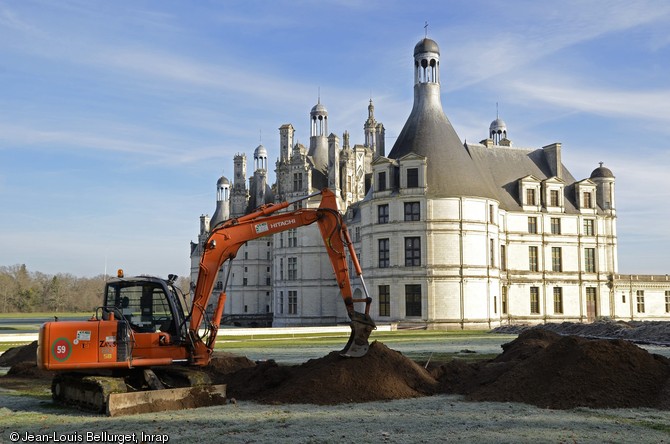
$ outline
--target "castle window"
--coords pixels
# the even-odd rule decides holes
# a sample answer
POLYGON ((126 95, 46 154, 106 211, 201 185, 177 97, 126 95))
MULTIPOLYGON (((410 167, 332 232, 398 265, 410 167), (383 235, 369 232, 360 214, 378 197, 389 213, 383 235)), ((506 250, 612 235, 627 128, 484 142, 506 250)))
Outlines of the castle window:
POLYGON ((550 206, 555 207, 561 206, 559 204, 559 191, 557 190, 550 190, 550 206))
POLYGON ((405 237, 405 266, 421 266, 421 246, 420 237, 405 237))
POLYGON ((297 291, 293 290, 289 290, 288 293, 288 314, 297 314, 297 291))
POLYGON ((387 317, 390 316, 390 285, 379 285, 378 288, 379 312, 379 317, 383 316, 387 317))
POLYGON ((639 313, 643 313, 645 312, 645 308, 644 291, 642 290, 637 290, 636 293, 637 302, 636 306, 638 314, 639 313))
POLYGON ((490 250, 489 254, 489 266, 491 267, 495 267, 495 243, 494 239, 489 239, 489 246, 490 250))
POLYGON ((563 312, 563 296, 562 287, 554 287, 553 289, 554 303, 554 313, 557 314, 562 314, 563 312))
POLYGON ((583 195, 583 207, 588 209, 593 208, 592 195, 592 193, 590 192, 584 192, 583 195))
POLYGON ((280 274, 279 272, 280 278, 280 280, 283 281, 284 279, 284 258, 280 258, 279 264, 280 274))
POLYGON ((293 191, 297 192, 298 191, 302 191, 303 187, 303 174, 301 173, 294 173, 293 178, 293 191))
POLYGON ((422 309, 421 304, 421 284, 406 284, 405 287, 405 315, 409 317, 417 317, 421 316, 422 309))
POLYGON ((594 287, 587 287, 586 290, 586 298, 587 304, 595 307, 596 301, 596 288, 594 287))
POLYGON ((502 314, 507 314, 508 310, 508 288, 504 285, 501 290, 501 310, 502 314))
POLYGON ((540 312, 539 291, 539 287, 530 287, 530 310, 531 314, 539 314, 540 312))
POLYGON ((585 251, 585 272, 592 273, 596 272, 595 255, 595 248, 585 248, 584 253, 585 251))
POLYGON ((507 270, 506 257, 506 246, 504 245, 500 245, 500 269, 504 271, 505 270, 507 270))
POLYGON ((537 217, 528 217, 528 233, 533 234, 537 234, 537 217))
POLYGON ((404 221, 420 221, 420 202, 404 202, 404 221))
POLYGON ((283 314, 284 310, 284 292, 280 290, 279 295, 278 306, 278 310, 279 314, 283 314))
POLYGON ((389 222, 389 205, 387 204, 383 204, 385 205, 380 205, 376 208, 378 208, 378 223, 381 224, 385 224, 389 222))
POLYGON ((584 229, 584 235, 587 236, 594 236, 595 232, 595 220, 593 219, 584 219, 583 223, 584 229))
POLYGON ((533 188, 527 188, 526 191, 526 205, 536 205, 536 190, 533 188))
POLYGON ((290 229, 287 231, 288 241, 288 247, 297 247, 297 229, 290 229))
POLYGON ((530 246, 529 249, 529 271, 532 271, 537 272, 538 270, 538 247, 536 246, 530 246))
POLYGON ((555 235, 560 235, 561 233, 561 219, 559 218, 551 218, 551 233, 555 235))
POLYGON ((561 272, 562 270, 562 251, 561 247, 552 247, 552 271, 557 272, 561 272))
POLYGON ((248 284, 248 278, 244 277, 243 280, 243 286, 247 286, 248 284))
POLYGON ((383 239, 378 239, 378 268, 388 268, 390 265, 390 243, 388 238, 383 239))
POLYGON ((670 313, 670 291, 666 290, 665 293, 665 311, 666 313, 670 313))
POLYGON ((379 172, 378 175, 377 191, 385 191, 387 187, 386 180, 386 172, 379 172))
POLYGON ((419 181, 418 168, 408 168, 407 171, 407 188, 415 188, 419 187, 419 181))
POLYGON ((289 257, 288 259, 288 263, 287 267, 288 271, 288 280, 290 281, 297 280, 297 258, 295 257, 289 257))

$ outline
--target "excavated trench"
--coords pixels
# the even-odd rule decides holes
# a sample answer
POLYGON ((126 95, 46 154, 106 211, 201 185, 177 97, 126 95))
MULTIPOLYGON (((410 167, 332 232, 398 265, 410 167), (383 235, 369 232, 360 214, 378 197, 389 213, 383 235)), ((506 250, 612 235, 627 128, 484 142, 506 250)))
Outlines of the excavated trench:
MULTIPOLYGON (((503 345, 503 353, 493 359, 473 362, 456 359, 426 368, 379 342, 373 342, 367 355, 356 359, 340 357, 337 352, 294 366, 283 366, 270 361, 256 363, 246 358, 218 352, 207 370, 215 383, 227 383, 227 397, 272 404, 299 403, 326 405, 400 399, 441 394, 461 394, 470 401, 520 402, 551 409, 569 409, 582 406, 597 408, 630 408, 643 407, 670 410, 670 359, 650 353, 629 342, 619 339, 589 339, 572 335, 566 337, 539 327, 523 331, 514 341, 503 345)), ((45 377, 35 369, 34 360, 36 343, 19 348, 10 350, 0 357, 0 366, 12 366, 8 375, 0 379, 27 377, 45 377)))

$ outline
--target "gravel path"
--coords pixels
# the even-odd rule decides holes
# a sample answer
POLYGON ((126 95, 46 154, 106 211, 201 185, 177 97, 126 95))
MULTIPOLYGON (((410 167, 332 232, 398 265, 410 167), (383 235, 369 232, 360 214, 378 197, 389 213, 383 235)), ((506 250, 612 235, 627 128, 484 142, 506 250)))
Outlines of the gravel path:
POLYGON ((438 396, 416 399, 319 407, 312 405, 263 405, 247 402, 201 409, 113 418, 82 414, 53 406, 50 401, 12 395, 5 391, 0 393, 0 442, 10 443, 12 432, 18 432, 23 440, 26 433, 44 435, 61 440, 65 436, 87 442, 87 433, 91 433, 101 442, 122 442, 115 434, 132 434, 141 442, 142 434, 168 438, 169 442, 188 443, 325 443, 334 442, 369 443, 424 443, 445 442, 490 443, 620 443, 624 442, 651 443, 670 442, 670 416, 668 412, 646 409, 593 410, 581 408, 567 411, 545 410, 523 404, 507 403, 475 403, 462 401, 459 396, 438 396), (100 440, 105 432, 110 440, 100 440))

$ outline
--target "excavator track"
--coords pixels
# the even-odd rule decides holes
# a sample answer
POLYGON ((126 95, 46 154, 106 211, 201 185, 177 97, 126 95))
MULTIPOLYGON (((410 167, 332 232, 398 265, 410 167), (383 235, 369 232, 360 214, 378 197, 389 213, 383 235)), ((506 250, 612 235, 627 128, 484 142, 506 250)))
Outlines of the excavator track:
POLYGON ((138 384, 137 374, 116 377, 65 373, 57 374, 52 381, 52 397, 55 402, 62 405, 73 406, 83 410, 115 416, 222 405, 227 403, 225 385, 212 385, 207 375, 201 371, 183 368, 177 369, 159 369, 160 379, 152 370, 146 369, 141 372, 145 380, 137 390, 128 383, 138 384), (178 385, 178 387, 166 385, 163 381, 178 385))
POLYGON ((104 413, 107 407, 107 403, 110 395, 114 393, 126 393, 128 388, 123 377, 93 376, 82 375, 74 373, 64 373, 56 375, 52 381, 52 396, 54 401, 63 405, 74 406, 83 410, 91 411, 97 413, 104 413))

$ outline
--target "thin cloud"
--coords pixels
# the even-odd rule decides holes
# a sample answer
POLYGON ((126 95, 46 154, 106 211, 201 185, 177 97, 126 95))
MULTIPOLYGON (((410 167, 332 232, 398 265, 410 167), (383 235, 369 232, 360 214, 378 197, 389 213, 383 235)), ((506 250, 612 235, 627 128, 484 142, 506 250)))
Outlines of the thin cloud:
POLYGON ((608 34, 667 20, 670 16, 670 4, 655 2, 648 3, 612 2, 579 2, 556 3, 557 10, 553 11, 542 1, 533 6, 525 4, 523 14, 506 4, 492 16, 505 25, 486 33, 477 33, 459 26, 451 27, 438 31, 447 45, 442 65, 447 67, 450 74, 447 90, 458 90, 494 78, 511 71, 519 71, 537 61, 566 48, 590 41, 608 34), (522 22, 517 22, 517 17, 523 17, 522 22))
POLYGON ((542 82, 516 82, 511 85, 516 93, 524 95, 526 101, 542 102, 554 106, 559 106, 567 109, 615 117, 629 117, 648 120, 653 120, 670 125, 670 89, 660 89, 652 91, 635 91, 597 88, 590 86, 561 85, 557 78, 548 79, 544 78, 542 82))

